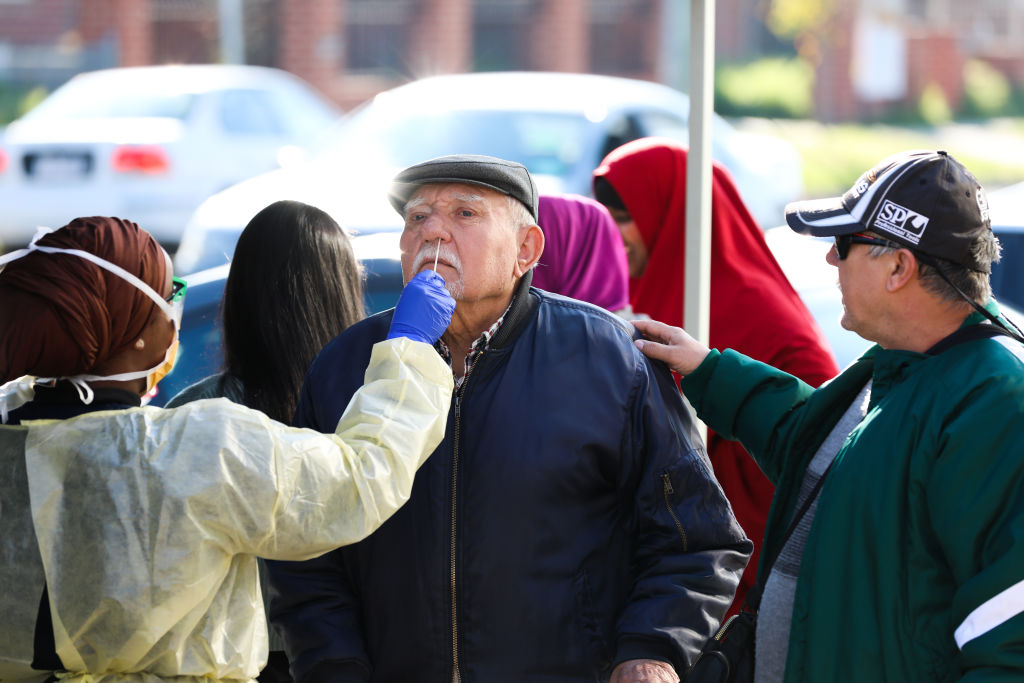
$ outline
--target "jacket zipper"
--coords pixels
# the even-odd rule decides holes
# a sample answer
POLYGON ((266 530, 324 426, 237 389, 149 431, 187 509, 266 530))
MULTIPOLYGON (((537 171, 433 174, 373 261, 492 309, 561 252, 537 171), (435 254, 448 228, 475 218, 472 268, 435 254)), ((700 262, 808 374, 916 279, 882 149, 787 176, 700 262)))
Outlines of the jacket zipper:
POLYGON ((471 373, 480 357, 479 355, 467 369, 462 382, 455 396, 455 409, 452 472, 451 517, 450 575, 453 672, 452 683, 460 683, 461 678, 459 662, 458 631, 456 601, 457 596, 456 583, 456 548, 457 476, 459 457, 459 453, 461 418, 461 401, 471 373))
POLYGON ((724 636, 730 625, 739 615, 738 614, 734 614, 727 619, 720 627, 713 637, 714 641, 721 641, 722 637, 724 636))
POLYGON ((683 551, 687 553, 687 540, 684 528, 671 504, 669 496, 675 493, 668 473, 662 473, 661 476, 663 483, 663 491, 666 507, 676 526, 682 542, 683 551))

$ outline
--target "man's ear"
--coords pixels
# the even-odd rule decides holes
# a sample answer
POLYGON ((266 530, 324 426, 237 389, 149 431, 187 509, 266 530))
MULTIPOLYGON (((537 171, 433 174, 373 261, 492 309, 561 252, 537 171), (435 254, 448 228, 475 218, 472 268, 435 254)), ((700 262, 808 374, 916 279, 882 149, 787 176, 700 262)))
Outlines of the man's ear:
POLYGON ((894 292, 904 288, 910 283, 916 280, 919 266, 919 262, 910 250, 906 249, 898 249, 894 254, 894 259, 887 275, 886 286, 887 291, 894 292))
POLYGON ((515 270, 516 277, 520 277, 537 263, 543 251, 545 242, 543 232, 539 226, 533 225, 520 230, 520 241, 515 270))

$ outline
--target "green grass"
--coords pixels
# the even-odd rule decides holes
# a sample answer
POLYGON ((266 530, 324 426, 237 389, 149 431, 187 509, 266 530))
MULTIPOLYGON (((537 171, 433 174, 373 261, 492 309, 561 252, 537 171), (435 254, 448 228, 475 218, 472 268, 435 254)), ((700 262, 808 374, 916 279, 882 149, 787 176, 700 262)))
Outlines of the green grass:
POLYGON ((983 186, 990 190, 1024 180, 1024 119, 998 119, 974 123, 958 123, 935 126, 899 126, 875 124, 842 124, 828 125, 810 121, 790 121, 775 119, 768 130, 764 123, 747 120, 739 126, 759 130, 787 139, 797 147, 803 160, 806 197, 834 196, 848 190, 860 175, 890 154, 909 149, 946 149, 976 175, 983 186))
POLYGON ((722 64, 717 67, 715 78, 715 111, 727 116, 760 116, 805 117, 810 115, 812 110, 812 84, 814 76, 812 67, 804 60, 796 58, 771 57, 744 64, 722 64))
POLYGON ((34 87, 4 83, 0 83, 0 125, 4 125, 24 114, 46 97, 47 91, 42 87, 34 87))

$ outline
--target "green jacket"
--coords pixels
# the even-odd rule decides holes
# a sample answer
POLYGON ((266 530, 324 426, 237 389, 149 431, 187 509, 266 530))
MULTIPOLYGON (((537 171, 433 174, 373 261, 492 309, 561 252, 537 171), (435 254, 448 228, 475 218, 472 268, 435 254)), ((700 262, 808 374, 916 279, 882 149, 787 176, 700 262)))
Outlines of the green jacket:
MULTIPOLYGON (((796 592, 785 681, 1024 681, 1024 347, 1006 337, 963 342, 936 356, 873 347, 838 377, 816 390, 792 376, 730 350, 714 352, 680 386, 706 424, 722 436, 740 441, 778 488, 769 515, 762 559, 774 557, 790 519, 808 461, 868 379, 873 379, 869 412, 844 443, 826 480, 804 552, 796 592)), ((964 324, 983 322, 982 315, 972 314, 964 324)))

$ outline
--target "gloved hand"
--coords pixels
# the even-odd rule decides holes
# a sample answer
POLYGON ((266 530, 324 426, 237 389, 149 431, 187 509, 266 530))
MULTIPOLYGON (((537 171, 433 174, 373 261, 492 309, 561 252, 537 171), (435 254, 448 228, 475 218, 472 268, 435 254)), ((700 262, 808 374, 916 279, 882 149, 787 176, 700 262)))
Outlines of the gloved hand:
POLYGON ((395 308, 387 339, 404 336, 413 340, 433 344, 438 340, 449 325, 455 308, 455 301, 446 289, 444 279, 434 271, 426 270, 419 273, 406 285, 395 308))

